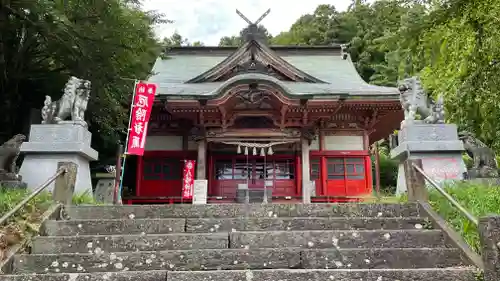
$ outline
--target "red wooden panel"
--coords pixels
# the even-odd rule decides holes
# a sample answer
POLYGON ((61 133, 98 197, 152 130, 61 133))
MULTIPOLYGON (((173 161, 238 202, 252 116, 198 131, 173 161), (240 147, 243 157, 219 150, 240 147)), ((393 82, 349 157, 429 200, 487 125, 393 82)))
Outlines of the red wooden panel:
POLYGON ((288 196, 296 196, 296 188, 294 180, 293 179, 291 180, 275 180, 274 183, 273 192, 273 196, 281 196, 279 197, 288 196))
POLYGON ((212 191, 213 193, 208 195, 211 197, 221 197, 233 199, 236 198, 238 184, 241 184, 246 182, 243 180, 216 180, 215 179, 214 184, 212 191))
POLYGON ((211 181, 213 186, 212 193, 208 196, 236 197, 238 184, 243 184, 248 183, 248 189, 263 189, 266 182, 273 184, 267 187, 273 189, 273 196, 296 196, 297 191, 296 184, 296 175, 295 160, 293 156, 284 157, 283 155, 276 156, 270 156, 265 159, 261 156, 252 156, 246 157, 236 156, 230 157, 226 156, 213 156, 214 161, 213 165, 214 169, 213 173, 214 177, 211 181))
MULTIPOLYGON (((326 196, 339 197, 351 197, 358 198, 363 196, 367 193, 366 164, 365 157, 328 157, 326 162, 327 168, 327 192, 326 196)), ((346 199, 346 201, 352 201, 356 199, 346 199)))
POLYGON ((152 197, 156 196, 163 197, 180 197, 182 189, 182 168, 183 162, 177 158, 153 157, 144 157, 141 165, 142 170, 141 188, 137 190, 136 196, 141 197, 152 197))
POLYGON ((196 159, 196 151, 145 151, 143 157, 138 161, 136 194, 137 197, 181 197, 182 187, 182 172, 183 160, 190 159, 196 159))

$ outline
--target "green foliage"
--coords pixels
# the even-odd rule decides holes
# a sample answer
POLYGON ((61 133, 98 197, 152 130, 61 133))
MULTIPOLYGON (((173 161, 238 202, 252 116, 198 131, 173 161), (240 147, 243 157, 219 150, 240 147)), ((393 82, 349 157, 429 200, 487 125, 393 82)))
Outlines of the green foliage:
MULTIPOLYGON (((245 27, 245 28, 241 30, 239 35, 227 36, 225 36, 220 39, 219 46, 227 46, 225 47, 232 46, 241 46, 244 42, 243 40, 244 36, 248 30, 248 27, 245 27)), ((265 38, 269 41, 273 38, 266 28, 262 25, 258 25, 258 32, 264 34, 265 38)))
MULTIPOLYGON (((23 220, 32 221, 37 219, 43 212, 49 208, 52 203, 52 198, 50 193, 42 193, 37 196, 27 203, 15 216, 14 220, 23 220)), ((4 214, 11 210, 21 201, 29 195, 29 191, 21 189, 7 189, 0 187, 0 214, 4 214)))
POLYGON ((380 157, 380 177, 381 191, 385 194, 395 194, 396 190, 397 182, 398 164, 397 160, 390 159, 389 155, 381 154, 380 157))
MULTIPOLYGON (((467 183, 456 183, 455 185, 447 187, 446 191, 464 207, 475 216, 479 217, 490 214, 500 214, 500 186, 489 186, 467 183)), ((481 249, 477 229, 475 225, 471 223, 468 219, 453 206, 440 194, 436 190, 430 192, 430 202, 434 209, 458 232, 463 236, 466 241, 476 252, 480 253, 481 249)))
MULTIPOLYGON (((382 194, 387 195, 391 195, 395 194, 397 183, 398 164, 399 162, 390 158, 389 154, 390 154, 387 142, 379 143, 379 164, 380 186, 380 190, 382 194)), ((372 167, 373 183, 375 187, 376 180, 375 165, 376 164, 374 155, 371 157, 372 167)))
MULTIPOLYGON (((48 192, 42 192, 31 200, 22 208, 16 213, 11 221, 26 220, 31 222, 41 218, 40 217, 53 203, 52 194, 48 192)), ((4 214, 11 210, 31 193, 31 190, 25 189, 9 189, 0 187, 0 214, 4 214)), ((97 205, 91 193, 89 191, 81 194, 75 194, 72 199, 73 205, 97 205)))
POLYGON ((161 50, 160 45, 155 38, 153 27, 154 23, 165 22, 160 14, 141 10, 140 1, 130 1, 113 0, 101 1, 87 0, 45 1, 7 0, 0 3, 0 43, 0 91, 4 102, 0 104, 0 110, 4 113, 0 123, 1 132, 8 137, 23 130, 24 124, 30 120, 29 108, 41 108, 45 95, 51 95, 55 100, 62 94, 61 89, 70 74, 92 80, 92 95, 88 106, 87 117, 90 122, 90 129, 93 134, 93 143, 99 150, 101 156, 114 155, 117 141, 123 138, 128 120, 128 111, 134 79, 146 79, 161 50))
MULTIPOLYGON (((5 253, 9 250, 9 248, 20 243, 28 237, 39 234, 38 233, 45 214, 54 203, 52 199, 52 194, 48 192, 42 192, 32 199, 11 217, 4 225, 0 225, 0 235, 5 243, 0 246, 0 262, 6 257, 5 253)), ((31 190, 15 189, 8 189, 0 187, 0 216, 12 210, 16 205, 27 197, 31 192, 31 190)), ((83 193, 85 194, 75 195, 72 200, 74 205, 95 205, 95 201, 90 193, 83 193)))
POLYGON ((72 200, 72 204, 75 205, 99 205, 95 200, 91 192, 89 191, 82 193, 73 195, 72 200))
POLYGON ((335 43, 349 43, 349 51, 359 73, 365 81, 378 85, 395 86, 399 79, 413 75, 420 75, 425 89, 433 96, 440 94, 444 95, 448 121, 456 123, 463 129, 471 131, 484 142, 499 151, 500 144, 500 109, 497 102, 500 98, 500 49, 497 44, 500 40, 500 5, 495 0, 479 0, 474 2, 459 0, 440 1, 388 0, 379 0, 370 4, 365 1, 353 1, 348 11, 338 12, 333 5, 320 4, 313 13, 301 16, 290 28, 271 39, 271 43, 277 45, 329 45, 335 43))
POLYGON ((191 46, 202 46, 204 45, 201 41, 196 41, 192 43, 186 38, 185 38, 178 33, 179 32, 174 32, 174 34, 169 37, 165 37, 162 41, 162 46, 167 48, 170 47, 191 46))

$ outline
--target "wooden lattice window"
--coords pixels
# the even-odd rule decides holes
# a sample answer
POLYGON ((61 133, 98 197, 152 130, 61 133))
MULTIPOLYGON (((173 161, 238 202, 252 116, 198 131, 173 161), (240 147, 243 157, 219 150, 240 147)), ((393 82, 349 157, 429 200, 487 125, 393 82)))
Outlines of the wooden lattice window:
POLYGON ((310 162, 310 179, 313 180, 318 180, 320 179, 321 171, 320 159, 311 159, 310 162))
POLYGON ((354 157, 347 158, 327 158, 327 172, 329 180, 361 180, 365 179, 365 167, 364 158, 354 157))
POLYGON ((153 158, 145 158, 143 165, 143 180, 182 180, 182 168, 183 162, 177 159, 153 158))

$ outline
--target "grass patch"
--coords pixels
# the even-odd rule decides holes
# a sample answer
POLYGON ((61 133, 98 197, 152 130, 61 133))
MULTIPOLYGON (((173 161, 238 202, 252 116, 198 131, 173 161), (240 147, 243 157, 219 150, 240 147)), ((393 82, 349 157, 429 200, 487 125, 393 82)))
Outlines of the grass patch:
MULTIPOLYGON (((4 259, 8 249, 22 241, 27 236, 36 235, 38 231, 43 218, 44 213, 53 205, 52 194, 48 192, 42 192, 30 201, 7 221, 4 225, 0 225, 0 262, 4 259)), ((11 210, 31 193, 31 190, 7 189, 0 187, 0 216, 11 210)), ((72 200, 74 205, 96 205, 96 204, 91 192, 75 195, 72 200)))
MULTIPOLYGON (((469 183, 456 183, 452 186, 449 186, 445 188, 448 193, 474 216, 479 217, 491 214, 500 214, 500 186, 487 186, 469 183)), ((481 253, 481 250, 477 227, 472 223, 456 208, 452 205, 436 190, 431 190, 429 197, 429 201, 432 206, 448 223, 452 227, 463 236, 465 240, 477 253, 481 253)))
MULTIPOLYGON (((21 242, 27 236, 36 234, 38 230, 44 213, 52 204, 52 196, 48 193, 42 193, 37 196, 28 202, 25 206, 9 219, 9 221, 3 225, 0 225, 0 261, 6 258, 7 252, 9 248, 21 242)), ((0 186, 0 214, 4 214, 11 210, 21 201, 28 196, 29 191, 16 189, 5 189, 0 186)))
POLYGON ((93 196, 90 192, 91 191, 87 191, 81 194, 77 194, 72 197, 72 204, 75 205, 99 205, 95 200, 93 196))

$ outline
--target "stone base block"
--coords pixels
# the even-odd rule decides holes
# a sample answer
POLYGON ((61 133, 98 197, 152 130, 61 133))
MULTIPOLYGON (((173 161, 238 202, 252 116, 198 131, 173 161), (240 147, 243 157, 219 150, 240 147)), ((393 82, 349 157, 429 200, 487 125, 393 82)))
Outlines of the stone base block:
POLYGON ((115 178, 113 177, 111 178, 102 178, 98 180, 94 193, 94 198, 98 203, 109 204, 113 204, 114 198, 115 182, 115 178))
POLYGON ((493 187, 496 186, 500 186, 500 178, 474 178, 472 179, 468 179, 467 182, 474 184, 489 186, 493 187))
MULTIPOLYGON (((247 203, 259 203, 263 202, 264 196, 264 189, 241 189, 237 190, 237 202, 240 203, 246 203, 246 199, 248 195, 249 202, 247 203)), ((272 189, 270 188, 268 189, 267 190, 267 196, 268 202, 272 202, 272 189)))
MULTIPOLYGON (((91 134, 87 129, 84 123, 72 122, 62 122, 59 124, 39 124, 31 126, 29 141, 24 143, 21 147, 21 151, 25 156, 19 173, 30 189, 34 189, 43 183, 56 172, 58 166, 58 162, 72 162, 78 165, 75 193, 91 192, 92 188, 89 164, 89 161, 94 161, 98 159, 98 152, 90 147, 91 134)), ((49 191, 53 191, 54 182, 47 187, 49 191)))
POLYGON ((400 163, 398 169, 397 194, 401 194, 407 190, 403 163, 408 159, 422 159, 423 170, 432 179, 439 184, 451 181, 464 179, 464 174, 467 170, 462 158, 463 144, 458 138, 457 127, 455 124, 435 124, 413 123, 407 124, 398 132, 398 143, 400 144, 391 151, 391 158, 398 159, 400 163))
POLYGON ((454 141, 458 140, 458 136, 457 127, 455 124, 427 124, 417 121, 413 121, 416 122, 410 125, 408 124, 401 128, 401 129, 398 133, 398 143, 402 144, 401 143, 409 141, 433 141, 431 142, 440 141, 454 141))
POLYGON ((1 188, 12 189, 25 189, 27 188, 27 184, 25 182, 19 181, 0 181, 0 186, 1 188))
MULTIPOLYGON (((459 180, 463 180, 466 169, 465 163, 463 161, 461 153, 411 153, 409 159, 422 159, 422 167, 425 173, 432 179, 439 184, 443 184, 459 180)), ((398 177, 396 194, 400 194, 407 191, 403 160, 398 167, 398 177)), ((429 190, 433 188, 429 183, 429 190)))
MULTIPOLYGON (((20 173, 27 184, 29 189, 34 189, 42 184, 57 171, 58 166, 58 162, 72 162, 78 165, 75 187, 75 194, 81 194, 85 192, 92 194, 92 185, 89 164, 88 160, 81 156, 73 154, 56 154, 52 155, 46 154, 33 154, 29 155, 26 155, 20 170, 20 173)), ((51 183, 46 190, 51 192, 54 188, 54 183, 51 183)))

